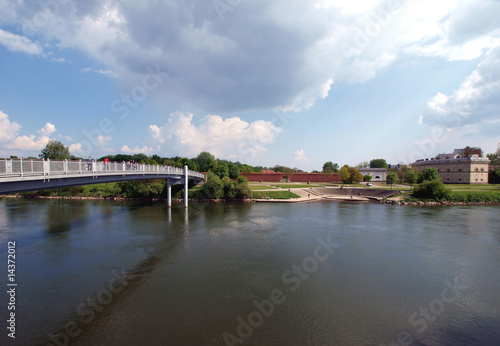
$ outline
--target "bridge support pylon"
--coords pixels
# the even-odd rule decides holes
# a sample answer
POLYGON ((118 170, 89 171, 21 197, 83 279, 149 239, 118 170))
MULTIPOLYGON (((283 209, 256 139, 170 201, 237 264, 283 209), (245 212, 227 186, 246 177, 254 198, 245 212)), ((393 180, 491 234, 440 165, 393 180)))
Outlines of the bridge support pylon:
POLYGON ((184 205, 186 209, 188 206, 188 185, 189 181, 188 176, 188 167, 186 164, 184 167, 184 205))
POLYGON ((172 203, 171 192, 171 183, 169 179, 167 179, 167 203, 169 208, 171 208, 172 203))

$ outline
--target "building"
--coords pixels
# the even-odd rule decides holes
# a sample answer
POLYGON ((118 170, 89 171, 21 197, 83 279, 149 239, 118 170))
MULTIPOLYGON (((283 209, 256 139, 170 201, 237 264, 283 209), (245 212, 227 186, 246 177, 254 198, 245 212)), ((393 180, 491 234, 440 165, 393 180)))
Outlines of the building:
POLYGON ((460 149, 454 149, 454 150, 453 154, 460 155, 461 158, 466 158, 472 155, 477 155, 480 157, 484 156, 483 155, 482 149, 478 147, 472 147, 467 146, 466 148, 460 149))
POLYGON ((443 182, 443 183, 458 184, 488 184, 489 159, 480 157, 477 155, 472 155, 467 158, 461 158, 459 154, 455 153, 451 154, 440 154, 437 159, 432 158, 432 159, 419 160, 412 164, 412 166, 422 172, 427 168, 436 168, 443 182))
POLYGON ((363 176, 369 174, 373 177, 371 181, 374 182, 385 182, 387 177, 388 170, 384 168, 360 168, 359 171, 363 176))

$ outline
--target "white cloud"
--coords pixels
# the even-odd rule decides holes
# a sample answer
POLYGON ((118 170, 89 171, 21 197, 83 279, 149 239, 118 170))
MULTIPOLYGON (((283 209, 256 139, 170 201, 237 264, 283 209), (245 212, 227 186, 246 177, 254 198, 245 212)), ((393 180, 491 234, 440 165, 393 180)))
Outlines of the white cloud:
POLYGON ((217 157, 236 159, 252 158, 267 150, 266 145, 273 143, 275 139, 283 130, 275 126, 269 121, 259 120, 249 123, 237 117, 233 117, 225 119, 218 115, 208 115, 200 119, 200 123, 198 126, 193 123, 193 113, 186 113, 176 112, 171 114, 167 123, 160 127, 156 125, 151 125, 150 130, 154 138, 161 142, 162 139, 169 139, 173 141, 175 148, 179 150, 183 155, 195 155, 202 151, 208 151, 217 157))
POLYGON ((111 70, 107 69, 106 70, 102 69, 97 69, 89 67, 85 67, 87 68, 82 68, 82 72, 86 73, 88 72, 92 72, 104 75, 112 78, 116 78, 117 77, 115 73, 111 70))
POLYGON ((112 137, 110 136, 104 136, 100 135, 96 137, 97 146, 103 146, 105 145, 112 140, 112 137))
POLYGON ((122 152, 128 154, 137 154, 141 153, 143 154, 150 155, 154 153, 155 151, 159 151, 160 148, 158 147, 154 148, 146 146, 142 147, 143 148, 138 147, 130 148, 126 145, 123 145, 120 150, 122 152))
POLYGON ((432 125, 439 124, 452 128, 457 128, 465 125, 474 123, 478 124, 498 118, 498 111, 500 108, 500 45, 487 53, 482 61, 478 66, 462 83, 458 88, 448 95, 441 93, 437 93, 428 103, 423 118, 424 122, 432 125))
POLYGON ((2 143, 9 142, 14 140, 18 131, 20 130, 21 126, 15 122, 11 122, 9 119, 7 114, 2 111, 0 111, 0 143, 2 143))
POLYGON ((48 122, 47 122, 45 126, 41 129, 37 131, 41 136, 49 136, 56 131, 56 129, 54 125, 48 122))
MULTIPOLYGON (((15 122, 9 120, 9 116, 0 110, 0 149, 9 149, 8 153, 13 151, 11 150, 30 152, 31 155, 42 150, 50 140, 49 136, 56 131, 55 125, 47 122, 44 127, 37 131, 39 135, 38 137, 34 135, 19 135, 22 126, 15 122)), ((1 152, 6 152, 5 150, 1 152)))
MULTIPOLYGON (((186 0, 181 2, 145 0, 138 2, 120 0, 108 1, 65 2, 49 13, 51 19, 36 28, 45 50, 69 48, 81 51, 106 67, 101 69, 85 67, 81 71, 90 71, 117 78, 124 88, 129 89, 142 84, 146 74, 146 67, 159 67, 163 74, 153 96, 179 109, 195 108, 214 113, 266 109, 277 109, 297 111, 310 107, 318 100, 327 96, 334 80, 352 83, 362 83, 374 78, 383 69, 403 59, 426 56, 449 60, 483 58, 486 52, 500 44, 500 5, 498 1, 478 0, 400 0, 366 0, 351 2, 339 0, 318 0, 314 2, 265 1, 241 2, 221 20, 211 1, 186 0), (353 48, 348 55, 342 48, 347 46, 353 48)), ((31 26, 36 13, 25 1, 11 3, 5 17, 12 25, 31 26)), ((41 45, 25 37, 2 31, 4 44, 10 49, 41 55, 41 45)))
MULTIPOLYGON (((39 151, 47 144, 50 139, 43 134, 38 138, 36 139, 35 135, 26 136, 26 135, 19 136, 18 133, 22 127, 15 122, 11 122, 7 114, 1 111, 0 112, 0 144, 2 148, 9 149, 27 151, 39 151)), ((42 131, 43 129, 38 132, 42 131)))
POLYGON ((40 45, 37 43, 32 42, 29 38, 6 31, 0 29, 0 44, 7 48, 9 51, 16 52, 20 52, 25 53, 31 55, 40 55, 43 51, 40 45))
POLYGON ((50 137, 42 136, 37 138, 33 135, 25 136, 27 135, 23 135, 15 138, 13 142, 5 144, 5 148, 10 149, 35 152, 33 151, 40 151, 47 145, 50 140, 50 137))
POLYGON ((299 163, 307 163, 311 161, 306 157, 305 151, 302 149, 295 151, 294 160, 294 162, 299 163))

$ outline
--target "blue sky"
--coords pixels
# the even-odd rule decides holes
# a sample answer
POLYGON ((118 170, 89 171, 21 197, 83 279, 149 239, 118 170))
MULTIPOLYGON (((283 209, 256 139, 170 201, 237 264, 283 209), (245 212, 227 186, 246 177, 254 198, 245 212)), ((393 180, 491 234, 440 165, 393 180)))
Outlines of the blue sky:
POLYGON ((362 0, 354 2, 330 0, 312 2, 220 0, 154 1, 102 0, 84 1, 56 0, 15 2, 0 0, 0 91, 0 157, 37 155, 50 139, 61 140, 76 155, 83 157, 122 153, 138 153, 193 157, 205 149, 218 157, 258 165, 287 165, 307 170, 320 169, 325 161, 354 165, 375 158, 384 158, 391 163, 407 163, 469 145, 482 147, 486 153, 494 152, 500 140, 500 19, 500 2, 489 0, 440 1, 362 0))

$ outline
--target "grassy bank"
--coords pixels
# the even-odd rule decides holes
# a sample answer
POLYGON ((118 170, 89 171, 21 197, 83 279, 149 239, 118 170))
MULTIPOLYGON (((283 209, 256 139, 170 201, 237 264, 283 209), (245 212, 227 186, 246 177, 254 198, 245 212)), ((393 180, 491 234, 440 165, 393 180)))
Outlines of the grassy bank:
POLYGON ((272 199, 285 199, 296 198, 301 197, 291 192, 287 191, 253 191, 252 194, 252 198, 259 199, 271 198, 272 199))

